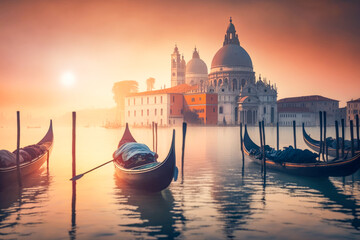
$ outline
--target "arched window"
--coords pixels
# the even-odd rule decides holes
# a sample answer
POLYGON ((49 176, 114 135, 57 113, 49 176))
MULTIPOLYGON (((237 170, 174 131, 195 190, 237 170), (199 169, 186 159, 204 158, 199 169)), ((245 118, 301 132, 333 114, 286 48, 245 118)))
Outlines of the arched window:
POLYGON ((248 88, 248 93, 251 93, 251 88, 248 88))
POLYGON ((228 79, 226 79, 228 78, 224 79, 224 85, 228 86, 228 79))
POLYGON ((223 107, 221 105, 219 108, 219 114, 223 114, 223 107))
POLYGON ((218 81, 214 80, 214 87, 217 87, 217 82, 218 81))
POLYGON ((222 79, 219 79, 218 84, 219 88, 222 84, 222 79))
POLYGON ((236 90, 237 90, 237 80, 235 79, 233 79, 233 85, 232 83, 233 87, 233 91, 236 90))

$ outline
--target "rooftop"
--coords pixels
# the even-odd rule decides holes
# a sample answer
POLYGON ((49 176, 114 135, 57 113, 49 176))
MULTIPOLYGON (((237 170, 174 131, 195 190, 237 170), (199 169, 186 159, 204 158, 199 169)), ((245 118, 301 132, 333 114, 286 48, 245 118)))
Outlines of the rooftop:
POLYGON ((302 96, 298 97, 284 98, 277 101, 277 103, 285 103, 302 102, 308 102, 325 101, 335 101, 339 102, 340 101, 328 98, 318 95, 312 95, 308 96, 302 96))
POLYGON ((360 102, 360 98, 354 100, 353 99, 347 102, 348 103, 355 103, 360 102))
POLYGON ((161 94, 180 93, 184 93, 196 90, 199 87, 197 86, 191 86, 187 84, 182 84, 174 87, 157 90, 134 93, 129 94, 128 96, 139 96, 152 95, 161 94))

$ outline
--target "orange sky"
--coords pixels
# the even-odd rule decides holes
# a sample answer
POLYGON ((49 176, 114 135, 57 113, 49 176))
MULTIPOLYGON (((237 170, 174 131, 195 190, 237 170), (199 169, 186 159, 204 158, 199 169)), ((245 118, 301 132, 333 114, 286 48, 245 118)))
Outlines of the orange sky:
POLYGON ((23 1, 1 0, 0 6, 0 111, 4 114, 18 109, 32 112, 40 112, 44 115, 86 108, 114 106, 111 89, 114 82, 122 80, 137 80, 140 84, 140 90, 145 90, 145 82, 148 77, 156 78, 155 87, 170 86, 170 55, 176 42, 188 62, 191 57, 195 44, 200 52, 200 56, 210 68, 212 58, 221 45, 231 15, 241 44, 251 56, 256 74, 260 74, 278 85, 279 98, 303 95, 318 94, 339 100, 342 107, 350 98, 360 98, 360 33, 359 29, 360 17, 360 4, 355 1, 287 1, 283 0, 273 1, 141 1, 61 1, 23 1), (60 76, 66 71, 72 71, 76 77, 76 84, 71 87, 65 87, 60 82, 60 76))

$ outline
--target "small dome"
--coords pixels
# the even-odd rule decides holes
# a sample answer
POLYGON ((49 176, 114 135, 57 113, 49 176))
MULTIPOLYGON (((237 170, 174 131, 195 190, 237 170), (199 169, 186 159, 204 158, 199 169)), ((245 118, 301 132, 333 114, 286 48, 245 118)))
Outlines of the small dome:
POLYGON ((219 49, 218 51, 215 55, 212 61, 211 68, 220 67, 248 67, 252 69, 253 68, 252 63, 252 61, 248 53, 241 46, 234 44, 228 44, 219 49))
POLYGON ((193 58, 187 63, 186 68, 186 73, 189 74, 208 74, 207 66, 206 65, 204 61, 199 58, 193 58))
POLYGON ((193 53, 193 58, 187 63, 186 68, 186 74, 208 74, 208 71, 207 66, 204 61, 200 59, 199 54, 196 48, 195 49, 193 53))

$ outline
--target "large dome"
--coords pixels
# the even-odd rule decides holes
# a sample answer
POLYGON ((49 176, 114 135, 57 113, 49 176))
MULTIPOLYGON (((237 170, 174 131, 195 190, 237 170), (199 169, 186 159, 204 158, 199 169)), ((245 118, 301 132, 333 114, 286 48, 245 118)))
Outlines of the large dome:
POLYGON ((252 63, 252 61, 248 53, 240 46, 236 44, 227 44, 217 51, 212 61, 211 68, 222 67, 242 67, 253 68, 252 63))

